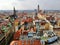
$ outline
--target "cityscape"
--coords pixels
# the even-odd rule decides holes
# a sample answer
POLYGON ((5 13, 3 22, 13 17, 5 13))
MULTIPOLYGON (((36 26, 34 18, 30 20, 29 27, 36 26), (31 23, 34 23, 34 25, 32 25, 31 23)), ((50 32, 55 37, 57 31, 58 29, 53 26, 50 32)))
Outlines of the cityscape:
POLYGON ((26 10, 21 10, 23 9, 19 10, 19 8, 17 11, 16 5, 15 7, 14 5, 12 10, 6 10, 8 9, 4 10, 0 10, 0 45, 60 45, 60 10, 45 10, 41 9, 41 7, 39 3, 35 8, 30 9, 26 10))

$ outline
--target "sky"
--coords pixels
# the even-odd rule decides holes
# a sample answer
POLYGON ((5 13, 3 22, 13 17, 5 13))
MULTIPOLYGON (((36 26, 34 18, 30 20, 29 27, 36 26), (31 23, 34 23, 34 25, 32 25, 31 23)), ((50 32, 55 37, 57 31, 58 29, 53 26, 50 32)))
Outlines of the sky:
POLYGON ((32 10, 37 9, 37 5, 39 4, 40 5, 40 9, 45 10, 60 10, 60 0, 0 0, 0 10, 13 10, 14 5, 17 11, 18 10, 32 10))

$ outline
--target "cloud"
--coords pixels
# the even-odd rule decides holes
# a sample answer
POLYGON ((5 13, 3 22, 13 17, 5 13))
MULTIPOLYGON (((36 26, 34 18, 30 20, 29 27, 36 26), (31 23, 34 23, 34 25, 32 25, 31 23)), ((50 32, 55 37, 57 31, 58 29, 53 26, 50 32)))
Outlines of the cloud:
MULTIPOLYGON (((30 9, 35 9, 38 3, 38 1, 36 0, 26 0, 22 1, 18 1, 17 4, 18 5, 14 5, 18 8, 16 9, 23 9, 21 10, 27 9, 25 10, 30 9)), ((15 4, 16 4, 16 3, 15 2, 15 4)))
POLYGON ((13 1, 11 0, 10 1, 6 0, 0 0, 0 10, 4 10, 12 8, 12 5, 13 1))
POLYGON ((38 1, 41 8, 41 9, 52 10, 60 10, 60 5, 59 7, 60 3, 60 0, 40 0, 38 1))
POLYGON ((0 10, 3 10, 1 9, 5 10, 8 9, 6 10, 13 9, 14 5, 15 6, 17 10, 22 10, 35 9, 36 8, 38 1, 36 0, 0 0, 0 10))
POLYGON ((36 9, 38 4, 40 5, 40 9, 51 9, 49 10, 54 9, 60 10, 60 5, 59 7, 60 3, 60 0, 0 0, 0 10, 7 10, 5 9, 10 10, 12 10, 14 6, 15 6, 17 10, 25 10, 32 9, 36 9))

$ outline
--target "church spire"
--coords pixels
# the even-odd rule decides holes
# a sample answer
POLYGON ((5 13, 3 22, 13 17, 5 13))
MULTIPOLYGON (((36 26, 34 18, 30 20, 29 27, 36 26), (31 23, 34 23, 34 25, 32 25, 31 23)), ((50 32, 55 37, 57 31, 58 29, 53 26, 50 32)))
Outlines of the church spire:
POLYGON ((17 17, 15 7, 13 9, 13 14, 15 20, 17 17))
POLYGON ((14 6, 13 11, 13 15, 16 15, 16 11, 14 6))
POLYGON ((38 13, 40 9, 39 8, 40 8, 38 4, 38 11, 38 13))

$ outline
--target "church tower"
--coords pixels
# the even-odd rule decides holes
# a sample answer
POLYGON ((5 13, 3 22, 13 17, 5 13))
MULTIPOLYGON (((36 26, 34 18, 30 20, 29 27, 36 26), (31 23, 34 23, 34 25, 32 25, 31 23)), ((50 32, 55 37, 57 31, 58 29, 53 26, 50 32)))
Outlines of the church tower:
POLYGON ((16 11, 14 6, 13 10, 14 8, 13 13, 13 15, 16 15, 16 11))
POLYGON ((17 17, 15 7, 13 9, 13 14, 15 20, 17 17))
POLYGON ((38 13, 40 9, 39 8, 40 8, 38 4, 38 10, 37 9, 38 13))

